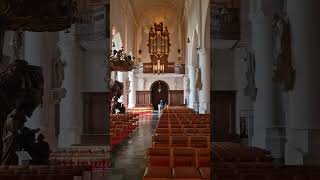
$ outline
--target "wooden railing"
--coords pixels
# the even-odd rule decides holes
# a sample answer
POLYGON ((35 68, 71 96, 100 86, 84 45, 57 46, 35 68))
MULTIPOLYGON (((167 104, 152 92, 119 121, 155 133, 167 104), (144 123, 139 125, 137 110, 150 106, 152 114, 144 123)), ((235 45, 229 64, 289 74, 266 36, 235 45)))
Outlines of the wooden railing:
POLYGON ((219 7, 212 5, 211 6, 211 36, 215 39, 235 40, 239 40, 240 38, 240 9, 238 8, 231 8, 219 7))
MULTIPOLYGON (((170 63, 166 64, 164 68, 165 70, 164 74, 165 73, 170 73, 181 74, 185 74, 185 64, 177 64, 173 63, 170 63)), ((153 73, 153 67, 152 63, 143 63, 143 65, 138 66, 138 72, 147 73, 145 74, 152 73, 153 73)))

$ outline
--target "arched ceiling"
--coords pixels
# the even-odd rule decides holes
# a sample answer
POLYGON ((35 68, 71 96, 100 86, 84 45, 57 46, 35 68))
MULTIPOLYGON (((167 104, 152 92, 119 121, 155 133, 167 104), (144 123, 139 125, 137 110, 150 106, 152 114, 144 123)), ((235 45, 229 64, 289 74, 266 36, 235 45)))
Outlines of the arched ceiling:
POLYGON ((169 19, 173 12, 181 19, 183 15, 184 9, 185 0, 129 0, 133 8, 134 13, 138 21, 141 22, 141 18, 148 16, 149 18, 151 17, 153 18, 155 22, 160 22, 164 20, 162 19, 169 19))

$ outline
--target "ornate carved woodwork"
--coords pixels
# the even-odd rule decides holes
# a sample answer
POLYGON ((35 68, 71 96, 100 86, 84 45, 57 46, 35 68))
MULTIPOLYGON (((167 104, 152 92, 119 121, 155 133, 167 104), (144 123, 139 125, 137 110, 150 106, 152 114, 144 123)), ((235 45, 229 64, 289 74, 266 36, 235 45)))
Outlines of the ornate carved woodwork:
MULTIPOLYGON (((168 63, 164 65, 164 73, 170 73, 181 74, 185 74, 185 64, 178 64, 172 63, 168 63)), ((142 72, 145 73, 154 73, 153 65, 154 66, 152 63, 143 63, 143 66, 138 67, 139 70, 139 68, 141 69, 142 67, 142 72)))
POLYGON ((236 6, 234 6, 238 3, 230 2, 217 2, 213 0, 211 1, 210 2, 210 9, 211 9, 210 13, 211 19, 210 17, 211 24, 210 22, 211 36, 215 39, 236 40, 240 40, 240 8, 236 6))
POLYGON ((115 110, 118 103, 118 99, 122 96, 124 91, 124 87, 123 83, 122 83, 118 81, 114 81, 112 85, 111 86, 111 92, 110 97, 113 98, 109 101, 111 102, 110 105, 110 110, 111 114, 115 114, 115 110))
POLYGON ((147 45, 149 48, 149 52, 151 60, 151 64, 153 65, 153 68, 154 74, 157 70, 158 74, 160 70, 162 73, 168 63, 168 59, 171 45, 170 42, 169 32, 168 31, 167 26, 163 27, 163 23, 161 22, 160 24, 154 23, 154 27, 150 28, 148 44, 147 45))
MULTIPOLYGON (((41 67, 33 66, 29 65, 26 61, 22 60, 17 60, 11 64, 7 65, 2 72, 0 72, 0 127, 0 133, 2 136, 3 127, 8 115, 16 109, 17 109, 18 105, 21 106, 21 104, 27 104, 29 105, 22 110, 29 113, 22 115, 25 116, 30 116, 34 110, 38 105, 42 103, 44 81, 41 67)), ((2 141, 0 141, 0 152, 2 152, 2 141)), ((15 144, 6 144, 6 149, 7 147, 15 144)), ((0 156, 1 159, 1 153, 0 156)))
POLYGON ((68 28, 78 19, 75 16, 77 9, 77 2, 74 0, 2 0, 0 3, 0 28, 5 30, 18 31, 33 31, 37 32, 44 31, 60 31, 68 28))
POLYGON ((115 49, 110 57, 110 67, 111 71, 130 71, 135 68, 134 59, 132 56, 125 53, 124 52, 123 48, 122 50, 116 51, 115 49))

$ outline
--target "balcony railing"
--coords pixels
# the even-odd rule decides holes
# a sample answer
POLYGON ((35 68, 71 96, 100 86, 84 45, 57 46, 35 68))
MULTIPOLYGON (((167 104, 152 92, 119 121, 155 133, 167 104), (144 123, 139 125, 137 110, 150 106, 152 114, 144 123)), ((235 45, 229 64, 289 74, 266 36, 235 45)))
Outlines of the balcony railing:
MULTIPOLYGON (((170 73, 181 74, 185 74, 185 64, 177 64, 173 63, 169 63, 165 65, 164 69, 164 73, 170 73)), ((144 73, 148 74, 153 73, 153 64, 151 63, 143 63, 143 65, 139 65, 138 68, 138 73, 144 73)))
POLYGON ((239 40, 240 38, 240 9, 238 8, 231 8, 217 7, 213 5, 213 7, 211 7, 211 22, 212 20, 211 27, 211 36, 215 39, 235 40, 239 40))

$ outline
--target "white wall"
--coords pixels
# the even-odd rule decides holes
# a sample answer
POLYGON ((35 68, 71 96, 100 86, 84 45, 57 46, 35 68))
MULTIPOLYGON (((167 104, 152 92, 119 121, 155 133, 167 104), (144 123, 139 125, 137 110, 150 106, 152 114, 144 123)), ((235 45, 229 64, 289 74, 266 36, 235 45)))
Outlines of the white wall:
POLYGON ((84 52, 84 58, 81 63, 83 64, 83 68, 82 72, 83 74, 82 79, 83 77, 82 86, 82 91, 85 92, 106 92, 107 90, 105 78, 106 78, 106 66, 105 64, 106 56, 103 52, 87 51, 88 52, 84 52))
POLYGON ((137 90, 140 91, 147 91, 151 90, 151 85, 155 82, 159 81, 160 80, 166 82, 169 86, 169 90, 183 90, 184 88, 184 86, 183 75, 157 75, 153 76, 147 75, 139 76, 138 74, 137 78, 138 82, 137 90))
POLYGON ((212 51, 214 60, 212 61, 214 69, 214 82, 213 86, 214 90, 235 90, 234 67, 234 60, 232 51, 228 50, 214 50, 213 53, 212 51))

